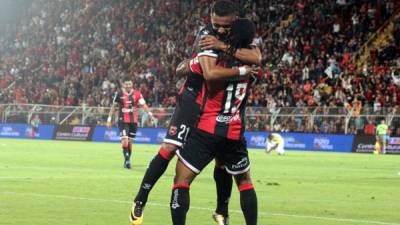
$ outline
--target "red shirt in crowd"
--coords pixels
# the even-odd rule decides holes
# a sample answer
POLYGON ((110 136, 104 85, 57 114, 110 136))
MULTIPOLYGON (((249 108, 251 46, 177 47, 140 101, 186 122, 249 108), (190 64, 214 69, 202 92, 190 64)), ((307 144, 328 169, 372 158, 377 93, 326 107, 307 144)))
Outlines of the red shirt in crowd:
POLYGON ((370 135, 375 135, 375 130, 376 128, 374 124, 371 123, 367 124, 364 128, 364 133, 370 135))

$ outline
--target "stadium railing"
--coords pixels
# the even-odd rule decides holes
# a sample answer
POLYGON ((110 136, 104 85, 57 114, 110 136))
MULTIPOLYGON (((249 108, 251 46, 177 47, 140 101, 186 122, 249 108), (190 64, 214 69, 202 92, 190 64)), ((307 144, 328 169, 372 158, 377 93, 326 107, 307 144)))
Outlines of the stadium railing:
MULTIPOLYGON (((349 134, 360 133, 368 122, 377 124, 384 118, 394 131, 400 132, 400 108, 396 107, 392 108, 374 108, 365 106, 361 109, 356 110, 352 108, 338 107, 278 107, 274 108, 260 107, 247 107, 246 120, 247 129, 251 131, 282 131, 316 133, 342 133, 349 134)), ((38 115, 40 119, 40 124, 73 125, 105 125, 110 108, 106 107, 70 106, 40 105, 34 104, 0 104, 0 123, 29 123, 34 115, 38 115)), ((167 127, 174 108, 151 108, 157 121, 151 121, 148 116, 143 110, 139 109, 139 119, 140 127, 167 127)))

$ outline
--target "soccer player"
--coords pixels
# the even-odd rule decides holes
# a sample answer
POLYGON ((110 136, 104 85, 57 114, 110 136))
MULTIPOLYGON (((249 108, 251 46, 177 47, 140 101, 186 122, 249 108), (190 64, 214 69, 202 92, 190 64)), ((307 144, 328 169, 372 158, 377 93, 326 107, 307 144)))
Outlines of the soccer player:
MULTIPOLYGON (((244 19, 238 19, 231 26, 228 39, 229 47, 227 54, 211 50, 207 55, 199 55, 191 61, 191 70, 206 79, 207 94, 204 101, 203 110, 196 128, 192 131, 183 148, 176 151, 179 159, 176 166, 176 173, 170 203, 173 225, 184 225, 186 221, 186 215, 189 209, 190 197, 189 193, 190 185, 200 171, 215 158, 225 169, 229 173, 233 175, 240 192, 240 203, 247 225, 257 225, 257 199, 250 175, 250 163, 244 135, 245 126, 244 119, 249 87, 253 81, 248 74, 256 74, 256 70, 246 74, 241 63, 231 57, 237 48, 242 48, 250 45, 255 35, 255 26, 251 21, 244 19), (235 78, 224 80, 213 80, 213 77, 222 72, 228 74, 236 74, 235 78), (220 64, 225 64, 227 68, 221 69, 220 64)), ((223 28, 228 18, 218 18, 218 25, 223 28)))
POLYGON ((283 138, 280 134, 276 133, 271 133, 270 135, 269 133, 266 143, 266 153, 269 154, 273 151, 275 150, 279 155, 284 155, 285 153, 284 146, 284 142, 283 138))
POLYGON ((376 138, 378 145, 376 145, 376 149, 374 153, 379 154, 379 153, 384 154, 386 154, 386 141, 388 133, 388 127, 385 122, 385 120, 381 120, 381 123, 377 126, 376 131, 376 138))
POLYGON ((133 83, 130 77, 124 77, 123 80, 122 89, 120 92, 116 92, 114 96, 112 106, 108 116, 107 123, 107 127, 111 129, 112 121, 112 115, 114 112, 115 106, 117 105, 119 109, 118 118, 118 125, 120 132, 121 142, 123 151, 124 161, 124 168, 131 169, 131 164, 130 159, 132 152, 132 142, 136 135, 138 119, 137 110, 138 107, 142 107, 148 114, 150 118, 154 121, 153 115, 150 111, 142 95, 139 90, 133 90, 133 83))
MULTIPOLYGON (((130 220, 133 225, 140 225, 143 221, 143 211, 148 199, 148 195, 155 184, 165 171, 176 150, 182 146, 191 129, 195 127, 200 113, 205 89, 203 85, 204 81, 203 77, 192 73, 186 77, 186 79, 179 91, 177 104, 169 125, 167 134, 163 142, 157 155, 153 157, 143 178, 139 191, 134 200, 133 206, 131 211, 130 220)), ((213 4, 211 17, 215 23, 218 18, 229 18, 228 22, 224 24, 226 28, 219 28, 220 24, 214 23, 215 26, 210 25, 200 30, 197 36, 193 52, 194 56, 199 55, 206 55, 210 53, 209 48, 225 48, 220 51, 227 51, 226 44, 219 40, 212 39, 217 37, 223 40, 230 25, 237 17, 237 13, 235 5, 229 1, 218 1, 213 4), (205 38, 208 37, 207 42, 203 43, 203 47, 201 50, 199 42, 205 38)), ((221 225, 228 224, 227 218, 228 214, 228 204, 230 196, 230 191, 232 187, 232 176, 216 165, 214 172, 214 177, 216 181, 217 191, 217 209, 213 216, 216 221, 221 225)), ((261 51, 257 48, 250 49, 244 48, 239 48, 234 54, 235 57, 244 62, 248 62, 252 64, 260 64, 261 56, 261 51)), ((186 76, 188 66, 186 60, 178 66, 177 73, 186 76)), ((237 70, 232 70, 230 76, 236 76, 237 70)), ((225 76, 217 73, 214 79, 219 79, 218 76, 225 76)), ((246 74, 252 70, 247 67, 246 74)))

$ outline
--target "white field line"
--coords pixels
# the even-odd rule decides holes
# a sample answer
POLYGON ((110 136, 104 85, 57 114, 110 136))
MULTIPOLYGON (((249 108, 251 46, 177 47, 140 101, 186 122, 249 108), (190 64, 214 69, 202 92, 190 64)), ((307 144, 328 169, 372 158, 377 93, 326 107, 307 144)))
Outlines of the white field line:
MULTIPOLYGON (((400 225, 399 223, 395 223, 378 221, 367 220, 357 219, 353 219, 333 217, 328 217, 308 215, 291 214, 283 213, 275 213, 259 212, 259 215, 264 217, 273 216, 300 218, 319 220, 331 221, 342 222, 349 222, 361 224, 367 224, 390 225, 400 225)), ((19 192, 0 192, 1 194, 10 195, 22 195, 39 197, 54 198, 74 200, 92 201, 101 202, 110 202, 124 204, 132 204, 132 201, 127 201, 110 199, 106 199, 90 198, 71 196, 65 195, 52 195, 35 193, 19 192)), ((213 208, 190 206, 191 209, 213 212, 213 208)), ((160 207, 169 208, 169 205, 155 202, 149 202, 148 205, 158 206, 160 207)), ((238 214, 243 213, 239 210, 230 210, 230 212, 238 214)))

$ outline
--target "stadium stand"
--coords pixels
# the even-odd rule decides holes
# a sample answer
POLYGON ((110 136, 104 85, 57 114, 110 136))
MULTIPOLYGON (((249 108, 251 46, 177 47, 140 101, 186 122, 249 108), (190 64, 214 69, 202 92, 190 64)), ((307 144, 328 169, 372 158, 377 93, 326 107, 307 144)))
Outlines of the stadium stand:
MULTIPOLYGON (((121 75, 130 74, 152 107, 174 107, 177 81, 174 75, 175 66, 183 59, 189 56, 196 32, 202 26, 208 22, 210 0, 164 1, 159 0, 145 1, 127 1, 83 0, 73 1, 33 0, 31 5, 21 17, 20 22, 8 25, 6 32, 1 33, 0 40, 0 103, 31 103, 73 106, 77 105, 98 106, 109 106, 112 94, 118 86, 121 75)), ((263 49, 264 79, 251 93, 249 105, 255 107, 266 107, 270 112, 279 107, 323 107, 345 107, 357 113, 376 111, 383 107, 396 107, 400 105, 400 87, 396 84, 400 66, 398 37, 380 45, 380 50, 371 48, 370 60, 365 67, 359 68, 354 59, 361 47, 373 37, 381 26, 391 19, 393 26, 391 30, 393 37, 399 36, 399 2, 394 0, 363 1, 307 0, 286 0, 282 1, 258 0, 254 1, 239 1, 243 6, 245 16, 253 19, 257 25, 258 41, 263 49)), ((330 120, 318 121, 312 127, 302 126, 307 123, 306 118, 288 118, 280 123, 283 127, 268 127, 268 118, 254 117, 249 129, 305 131, 337 133, 343 131, 341 121, 330 120)), ((363 120, 362 124, 353 127, 354 132, 363 128, 367 121, 363 120)))

